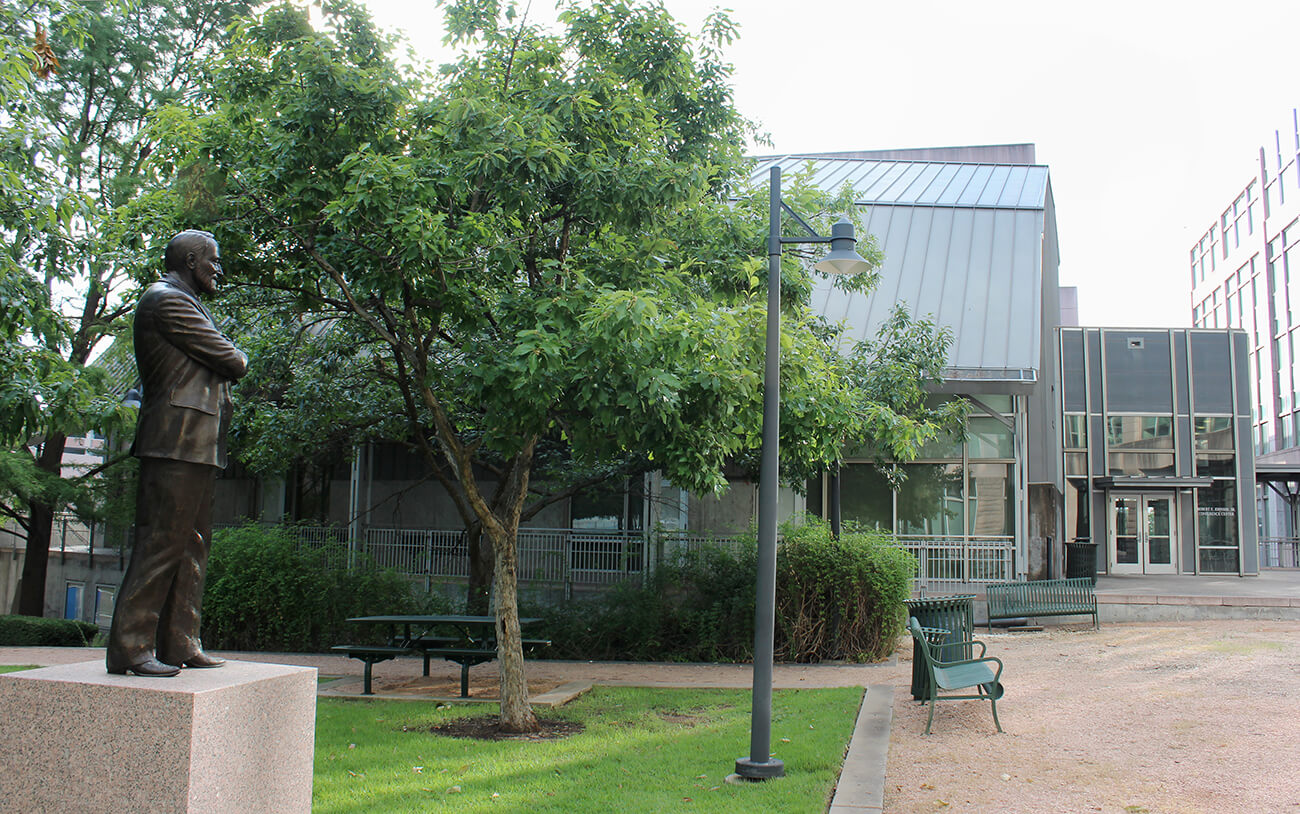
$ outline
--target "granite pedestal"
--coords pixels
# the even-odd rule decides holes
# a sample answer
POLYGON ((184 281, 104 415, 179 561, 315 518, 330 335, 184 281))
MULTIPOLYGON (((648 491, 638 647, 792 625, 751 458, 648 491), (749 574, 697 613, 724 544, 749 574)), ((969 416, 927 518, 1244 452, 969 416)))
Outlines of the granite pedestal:
POLYGON ((109 675, 102 660, 0 675, 0 719, 5 733, 0 738, 0 807, 6 811, 49 812, 309 812, 311 804, 316 686, 316 669, 233 660, 217 669, 186 669, 172 679, 109 675))

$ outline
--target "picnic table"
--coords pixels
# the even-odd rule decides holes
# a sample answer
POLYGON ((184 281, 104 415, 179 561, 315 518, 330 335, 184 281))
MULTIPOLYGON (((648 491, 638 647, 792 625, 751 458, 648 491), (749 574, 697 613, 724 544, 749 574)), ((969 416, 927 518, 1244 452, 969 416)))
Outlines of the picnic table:
MULTIPOLYGON (((470 666, 496 659, 495 616, 434 614, 430 615, 377 615, 351 618, 347 621, 362 624, 382 624, 388 626, 388 643, 382 646, 338 645, 331 648, 362 661, 365 666, 363 694, 371 695, 372 665, 402 655, 420 653, 423 657, 423 676, 430 676, 430 660, 434 655, 461 664, 461 697, 469 697, 468 674, 470 666)), ((550 645, 549 641, 537 639, 523 639, 524 648, 530 649, 550 645)), ((521 628, 539 623, 542 619, 529 617, 520 619, 521 628)))

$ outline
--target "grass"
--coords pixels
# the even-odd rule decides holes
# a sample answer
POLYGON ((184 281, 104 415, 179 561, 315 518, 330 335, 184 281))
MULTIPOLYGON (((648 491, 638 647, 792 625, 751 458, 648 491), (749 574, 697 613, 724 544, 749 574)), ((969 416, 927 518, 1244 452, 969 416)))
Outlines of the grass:
POLYGON ((443 737, 428 733, 428 727, 460 716, 485 714, 483 709, 416 704, 408 701, 363 701, 327 699, 318 700, 313 811, 319 814, 350 812, 485 812, 526 811, 531 814, 559 813, 692 811, 709 812, 761 811, 775 814, 824 811, 841 766, 863 693, 860 688, 780 691, 774 694, 773 753, 786 763, 786 777, 779 781, 735 786, 723 782, 749 748, 749 695, 748 691, 617 688, 598 688, 569 705, 541 715, 583 723, 585 732, 555 741, 484 741, 443 737))
POLYGON ((0 665, 0 673, 7 673, 33 669, 37 669, 37 665, 0 665))

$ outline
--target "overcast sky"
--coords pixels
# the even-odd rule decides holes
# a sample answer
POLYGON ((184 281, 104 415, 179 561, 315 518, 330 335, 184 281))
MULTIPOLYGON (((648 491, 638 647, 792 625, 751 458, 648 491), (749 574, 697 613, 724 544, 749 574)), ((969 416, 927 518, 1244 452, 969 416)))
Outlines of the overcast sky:
MULTIPOLYGON (((1282 129, 1283 149, 1294 149, 1293 110, 1300 103, 1295 32, 1300 29, 1300 3, 1295 0, 1187 0, 1066 3, 1047 0, 948 2, 933 0, 731 0, 664 0, 664 5, 693 32, 713 7, 730 8, 741 35, 729 50, 738 108, 771 136, 773 146, 754 149, 763 154, 1033 142, 1038 162, 1050 166, 1060 240, 1062 285, 1078 285, 1082 324, 1134 327, 1190 325, 1189 248, 1258 171, 1258 149, 1274 150, 1274 132, 1282 129)), ((402 31, 418 50, 434 61, 440 57, 441 16, 432 1, 366 0, 381 26, 402 31)), ((533 0, 532 18, 554 19, 551 0, 533 0)))

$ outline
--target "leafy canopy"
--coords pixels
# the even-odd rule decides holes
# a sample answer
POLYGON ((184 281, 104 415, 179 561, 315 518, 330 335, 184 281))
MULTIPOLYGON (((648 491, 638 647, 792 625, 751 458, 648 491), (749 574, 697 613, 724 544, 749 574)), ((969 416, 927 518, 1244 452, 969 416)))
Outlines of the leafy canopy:
MULTIPOLYGON (((565 443, 577 458, 596 462, 637 453, 680 485, 705 493, 724 486, 723 463, 758 449, 765 280, 763 246, 765 189, 749 189, 742 148, 751 127, 734 108, 721 51, 735 33, 726 15, 713 15, 699 39, 686 34, 661 6, 609 1, 565 4, 558 35, 531 24, 506 3, 478 2, 448 5, 449 37, 463 55, 432 78, 398 72, 388 55, 391 46, 354 3, 324 2, 322 31, 294 6, 278 5, 239 28, 201 105, 163 114, 174 161, 183 164, 191 218, 210 217, 222 240, 230 275, 309 316, 344 321, 378 380, 392 382, 412 428, 427 428, 454 464, 488 456, 508 461, 547 437, 565 443)), ((837 457, 843 442, 870 427, 893 433, 883 446, 898 453, 936 427, 893 412, 902 402, 865 403, 862 365, 835 352, 836 331, 807 312, 810 281, 797 256, 782 269, 786 298, 783 418, 787 473, 798 477, 837 457)), ((809 188, 796 178, 786 198, 817 224, 852 202, 809 188)))

